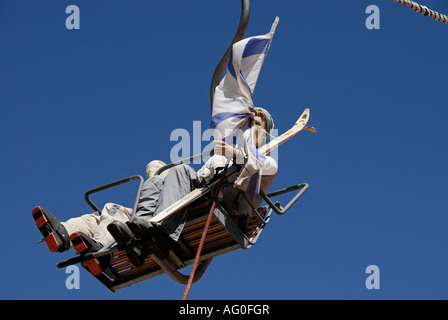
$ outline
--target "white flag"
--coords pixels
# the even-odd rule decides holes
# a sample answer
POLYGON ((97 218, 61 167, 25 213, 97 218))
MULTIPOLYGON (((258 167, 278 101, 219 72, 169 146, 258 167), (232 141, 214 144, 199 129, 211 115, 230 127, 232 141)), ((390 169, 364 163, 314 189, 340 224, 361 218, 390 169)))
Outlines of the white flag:
POLYGON ((264 35, 247 38, 238 42, 233 45, 227 69, 227 73, 216 88, 213 102, 212 113, 211 128, 214 129, 214 138, 217 140, 223 140, 230 144, 234 144, 236 137, 242 139, 248 160, 235 185, 245 191, 258 193, 259 189, 260 171, 265 159, 263 155, 259 154, 255 146, 251 126, 254 111, 253 96, 256 84, 263 64, 271 44, 272 40, 279 19, 277 16, 269 33, 264 35))

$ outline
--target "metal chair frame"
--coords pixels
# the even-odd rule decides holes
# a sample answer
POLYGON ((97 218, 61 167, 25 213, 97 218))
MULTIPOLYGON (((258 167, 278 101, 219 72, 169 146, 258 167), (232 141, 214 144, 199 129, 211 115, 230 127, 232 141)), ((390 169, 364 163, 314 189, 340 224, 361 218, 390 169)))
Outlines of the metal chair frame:
MULTIPOLYGON (((173 280, 184 284, 188 281, 188 276, 181 274, 179 270, 193 263, 195 248, 199 232, 203 227, 212 200, 213 188, 208 192, 188 206, 187 222, 181 237, 167 259, 159 259, 156 255, 152 254, 141 268, 132 266, 125 256, 125 251, 148 243, 148 240, 140 240, 130 243, 124 247, 120 247, 113 241, 98 251, 59 262, 57 266, 62 268, 79 263, 83 264, 89 260, 107 255, 113 255, 111 267, 106 269, 103 273, 95 277, 112 291, 122 288, 166 272, 173 280), (128 264, 128 268, 123 272, 118 266, 128 264)), ((266 194, 261 191, 260 194, 268 205, 264 207, 268 209, 264 217, 253 207, 243 192, 241 192, 243 201, 247 201, 252 208, 253 214, 248 234, 244 234, 235 221, 231 213, 227 212, 222 203, 218 202, 214 211, 213 223, 207 235, 207 240, 200 258, 200 264, 196 272, 194 281, 199 280, 209 265, 213 257, 238 249, 248 249, 257 243, 264 228, 271 220, 272 212, 281 215, 286 213, 309 188, 309 184, 303 183, 266 194), (270 198, 283 194, 299 190, 283 209, 279 202, 274 203, 270 198)), ((140 180, 132 212, 135 213, 144 180, 141 176, 136 175, 121 179, 87 191, 84 196, 86 201, 98 214, 102 213, 90 198, 92 194, 118 186, 136 180, 140 180)), ((170 164, 161 169, 157 174, 176 165, 190 161, 200 156, 205 157, 207 153, 203 154, 170 164)), ((238 166, 231 166, 225 178, 225 182, 238 173, 240 169, 238 166)))

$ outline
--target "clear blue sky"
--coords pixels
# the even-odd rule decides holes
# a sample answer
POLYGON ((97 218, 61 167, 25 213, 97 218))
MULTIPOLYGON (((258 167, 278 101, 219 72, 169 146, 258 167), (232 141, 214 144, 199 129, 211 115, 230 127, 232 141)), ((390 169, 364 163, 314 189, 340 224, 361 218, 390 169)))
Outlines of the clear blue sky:
MULTIPOLYGON (((255 104, 269 108, 281 133, 290 127, 306 106, 312 110, 310 124, 319 129, 317 134, 304 132, 282 146, 279 152, 279 173, 270 190, 305 182, 310 183, 310 189, 286 215, 275 217, 256 246, 246 251, 240 250, 216 257, 202 279, 192 287, 189 299, 448 299, 448 228, 447 195, 448 185, 447 118, 448 26, 417 13, 391 0, 312 0, 280 1, 252 0, 247 37, 267 33, 276 15, 280 21, 254 95, 255 104), (368 30, 365 25, 367 6, 374 4, 380 8, 380 30, 368 30), (369 264, 380 267, 380 290, 368 290, 365 284, 369 264)), ((62 220, 92 211, 83 199, 86 190, 135 174, 143 175, 146 164, 153 159, 169 160, 170 149, 178 142, 169 140, 171 132, 180 127, 193 133, 193 121, 201 121, 204 131, 210 122, 209 85, 215 66, 234 34, 240 15, 240 0, 107 1, 89 0, 1 0, 0 5, 0 104, 2 221, 0 228, 2 252, 0 299, 181 299, 185 287, 162 275, 112 293, 82 268, 80 290, 66 290, 64 269, 57 269, 55 263, 73 256, 75 252, 51 254, 44 244, 34 245, 41 238, 30 212, 37 204, 46 208, 62 220), (66 7, 73 4, 80 8, 80 30, 69 30, 65 27, 66 7)), ((96 199, 132 206, 135 184, 96 199)), ((444 0, 420 0, 426 6, 448 14, 448 3, 444 0)))

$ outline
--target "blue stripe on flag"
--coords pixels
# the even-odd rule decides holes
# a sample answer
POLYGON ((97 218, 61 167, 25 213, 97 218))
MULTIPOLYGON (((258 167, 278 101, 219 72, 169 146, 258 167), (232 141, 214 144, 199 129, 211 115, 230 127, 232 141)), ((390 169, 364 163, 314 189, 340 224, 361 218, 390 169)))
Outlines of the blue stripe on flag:
POLYGON ((269 43, 271 39, 263 39, 253 38, 248 41, 244 50, 243 54, 243 58, 253 55, 260 54, 265 54, 269 43))
POLYGON ((236 130, 236 131, 227 136, 226 136, 221 140, 228 144, 233 146, 239 144, 238 141, 240 133, 240 130, 236 130))
POLYGON ((232 49, 230 56, 228 64, 228 71, 236 80, 236 75, 235 70, 233 64, 233 51, 232 49))
POLYGON ((249 92, 251 96, 252 97, 253 97, 253 93, 248 83, 241 70, 240 69, 240 74, 242 78, 243 79, 246 86, 249 91, 249 92))
POLYGON ((252 132, 253 127, 249 129, 250 131, 249 138, 248 136, 247 142, 249 149, 249 150, 254 157, 261 163, 264 164, 266 157, 258 151, 258 150, 253 143, 252 132))
POLYGON ((216 128, 217 125, 223 121, 233 117, 234 118, 242 119, 251 114, 245 113, 242 114, 230 112, 223 112, 217 114, 212 117, 211 122, 210 128, 216 128))

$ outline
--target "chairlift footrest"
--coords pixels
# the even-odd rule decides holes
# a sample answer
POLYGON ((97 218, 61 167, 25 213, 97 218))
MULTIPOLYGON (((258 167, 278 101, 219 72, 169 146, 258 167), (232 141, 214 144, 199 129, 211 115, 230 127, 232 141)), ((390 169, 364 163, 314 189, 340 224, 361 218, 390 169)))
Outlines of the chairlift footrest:
POLYGON ((43 213, 40 207, 33 208, 32 214, 38 228, 44 237, 43 239, 46 243, 48 247, 51 252, 59 252, 59 245, 60 241, 59 237, 52 229, 47 219, 43 213))

